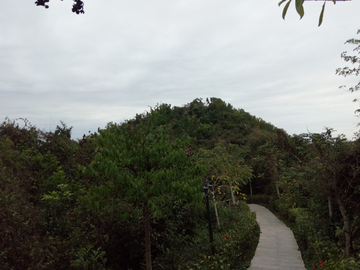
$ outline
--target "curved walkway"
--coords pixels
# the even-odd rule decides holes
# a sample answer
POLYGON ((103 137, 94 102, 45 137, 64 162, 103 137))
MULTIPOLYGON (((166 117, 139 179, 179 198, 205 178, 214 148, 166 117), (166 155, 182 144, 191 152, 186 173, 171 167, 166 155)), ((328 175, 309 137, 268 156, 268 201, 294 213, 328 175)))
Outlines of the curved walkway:
POLYGON ((255 204, 249 204, 250 210, 256 213, 256 218, 261 230, 259 242, 249 270, 304 270, 306 269, 302 260, 300 251, 298 251, 298 246, 291 230, 267 209, 265 207, 255 204))

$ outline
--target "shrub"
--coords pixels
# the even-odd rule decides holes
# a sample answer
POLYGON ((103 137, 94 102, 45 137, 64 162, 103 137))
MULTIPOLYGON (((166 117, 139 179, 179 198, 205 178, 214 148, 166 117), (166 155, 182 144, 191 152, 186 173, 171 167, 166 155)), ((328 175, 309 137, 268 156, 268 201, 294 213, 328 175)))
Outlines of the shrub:
POLYGON ((206 219, 198 223, 193 236, 180 246, 168 250, 169 253, 174 253, 178 254, 177 260, 176 264, 171 267, 165 269, 246 269, 249 265, 256 248, 260 231, 259 227, 256 222, 255 215, 252 214, 245 202, 240 202, 236 207, 227 207, 223 205, 219 205, 219 215, 222 222, 222 229, 215 228, 215 222, 213 219, 213 226, 215 255, 211 255, 211 246, 209 240, 209 231, 207 225, 206 219))

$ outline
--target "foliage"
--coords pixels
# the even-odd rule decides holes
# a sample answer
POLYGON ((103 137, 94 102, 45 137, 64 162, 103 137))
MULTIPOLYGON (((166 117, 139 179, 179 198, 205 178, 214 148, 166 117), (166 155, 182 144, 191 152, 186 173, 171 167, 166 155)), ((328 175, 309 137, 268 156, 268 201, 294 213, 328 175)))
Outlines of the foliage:
MULTIPOLYGON (((72 194, 78 190, 74 182, 75 174, 74 161, 77 155, 83 150, 67 136, 63 138, 60 134, 47 133, 39 130, 23 118, 20 122, 5 120, 0 127, 0 201, 1 207, 0 216, 1 220, 0 227, 1 234, 0 253, 1 265, 9 269, 53 269, 56 264, 58 269, 68 269, 67 262, 62 258, 71 256, 71 245, 68 245, 66 238, 71 230, 71 226, 67 220, 68 214, 76 205, 72 194), (41 197, 50 196, 54 200, 47 200, 41 201, 41 197), (61 192, 61 188, 66 189, 71 193, 61 192), (61 161, 67 170, 62 170, 61 161), (61 138, 61 144, 57 143, 61 138), (72 162, 67 161, 72 158, 72 162)), ((66 129, 68 136, 71 130, 66 129)))
MULTIPOLYGON (((84 14, 84 2, 81 0, 72 0, 74 1, 72 9, 72 13, 73 12, 77 14, 84 14)), ((295 0, 295 8, 301 19, 304 15, 304 9, 303 4, 305 0, 295 0)), ((282 15, 283 19, 285 19, 286 14, 292 0, 281 0, 278 5, 280 6, 287 1, 287 2, 284 7, 282 15)), ((46 9, 49 8, 49 4, 48 4, 50 0, 36 0, 35 4, 38 6, 42 6, 46 8, 46 9)), ((318 27, 322 24, 324 13, 325 8, 326 0, 325 0, 320 13, 318 27)), ((346 1, 344 0, 332 0, 333 3, 336 4, 336 1, 346 1)))
POLYGON ((280 176, 279 182, 280 198, 264 201, 274 210, 291 226, 308 267, 319 267, 319 260, 329 269, 350 269, 358 263, 358 258, 350 255, 357 254, 358 230, 359 201, 357 197, 359 190, 358 184, 359 174, 358 161, 359 155, 358 150, 358 142, 349 142, 341 136, 333 137, 331 128, 320 134, 306 134, 294 137, 297 147, 297 152, 290 150, 298 155, 289 167, 284 167, 280 176))
POLYGON ((239 193, 239 188, 248 183, 252 176, 252 169, 244 163, 244 154, 240 148, 236 145, 228 144, 226 148, 218 142, 218 145, 211 150, 199 149, 197 157, 198 162, 206 167, 207 174, 206 175, 213 187, 212 186, 213 191, 220 191, 221 187, 227 188, 231 188, 230 193, 236 192, 239 193))
POLYGON ((215 255, 210 254, 209 232, 207 227, 204 222, 198 224, 196 228, 196 234, 181 245, 168 251, 169 255, 177 255, 173 266, 162 267, 165 269, 246 269, 249 265, 259 239, 260 229, 256 222, 255 217, 250 211, 245 202, 240 202, 236 207, 228 207, 221 205, 219 211, 220 218, 224 221, 222 229, 214 231, 215 255))
POLYGON ((95 250, 93 248, 90 244, 89 246, 81 248, 78 252, 77 254, 77 258, 75 260, 71 261, 71 266, 75 268, 75 269, 84 270, 106 270, 105 266, 107 259, 104 257, 106 253, 107 252, 101 251, 101 247, 100 247, 95 250))
POLYGON ((46 268, 50 248, 43 241, 44 237, 41 230, 43 218, 37 206, 39 195, 39 180, 44 180, 36 176, 41 169, 45 175, 50 171, 45 158, 44 163, 40 163, 39 160, 43 160, 44 156, 39 152, 38 148, 40 144, 35 128, 25 121, 25 126, 21 127, 13 121, 6 119, 0 127, 0 210, 0 229, 1 233, 0 248, 0 264, 11 269, 25 269, 29 265, 36 266, 38 270, 46 268), (38 252, 44 253, 40 259, 36 256, 38 252))
MULTIPOLYGON (((309 137, 314 148, 316 155, 309 167, 316 176, 325 195, 329 196, 329 204, 332 204, 332 198, 337 205, 341 215, 344 229, 345 243, 344 242, 346 256, 349 256, 352 251, 354 232, 357 225, 357 221, 359 201, 356 198, 359 192, 359 183, 358 152, 356 143, 347 142, 342 136, 333 138, 330 128, 322 134, 314 134, 309 137)), ((330 210, 329 214, 331 218, 333 215, 330 210)))
MULTIPOLYGON (((357 65, 359 66, 353 68, 347 67, 339 68, 336 70, 336 74, 340 76, 345 76, 343 77, 351 76, 353 75, 358 76, 360 72, 360 57, 355 55, 348 55, 346 50, 341 54, 341 58, 346 62, 348 62, 353 65, 357 65)), ((346 40, 345 44, 349 44, 356 45, 356 47, 352 50, 357 53, 360 54, 360 39, 353 39, 346 40)), ((348 90, 351 92, 358 91, 360 88, 360 80, 359 83, 354 86, 351 86, 348 90)), ((354 112, 359 113, 360 113, 360 109, 358 109, 354 112)), ((354 99, 354 103, 358 101, 358 99, 354 99)), ((358 35, 360 32, 360 28, 357 32, 358 35)), ((339 88, 345 88, 346 86, 345 87, 344 85, 339 88)))
MULTIPOLYGON (((303 5, 305 1, 306 0, 295 0, 295 8, 297 13, 299 14, 300 18, 301 19, 304 15, 305 14, 303 5)), ((283 9, 282 16, 282 17, 284 20, 287 13, 287 11, 292 1, 293 0, 281 0, 278 5, 280 6, 287 1, 283 9)), ((320 13, 318 26, 320 26, 322 24, 323 18, 326 2, 326 0, 325 0, 320 13)), ((343 0, 332 0, 333 3, 336 4, 336 1, 345 1, 343 0)))
POLYGON ((141 204, 143 208, 145 237, 145 252, 147 269, 151 269, 150 216, 157 218, 163 217, 162 207, 166 202, 166 194, 174 194, 189 201, 199 201, 202 197, 200 188, 204 169, 200 166, 194 166, 184 150, 191 142, 184 136, 179 139, 174 139, 168 135, 169 131, 168 127, 163 125, 157 125, 161 120, 167 107, 159 106, 147 113, 138 124, 134 125, 130 122, 121 126, 114 124, 109 124, 106 130, 99 130, 99 135, 95 138, 99 147, 92 163, 84 169, 84 173, 96 178, 99 185, 93 186, 86 196, 82 197, 82 202, 90 207, 98 208, 104 204, 111 202, 112 198, 125 198, 135 205, 141 204))
POLYGON ((350 142, 342 136, 334 137, 331 128, 320 134, 303 134, 290 136, 268 123, 216 98, 209 98, 204 102, 199 98, 182 107, 172 107, 167 104, 158 105, 149 112, 119 124, 109 123, 106 128, 77 141, 71 139, 72 128, 61 122, 54 132, 44 132, 31 125, 26 119, 15 121, 5 120, 0 126, 0 264, 5 269, 145 269, 144 246, 150 247, 153 267, 159 269, 244 269, 252 257, 247 251, 255 249, 258 230, 255 219, 242 200, 249 195, 253 203, 263 204, 276 211, 293 230, 308 268, 337 269, 359 269, 359 208, 359 178, 360 138, 350 142), (215 199, 210 205, 213 225, 216 221, 216 211, 222 226, 214 229, 216 254, 211 256, 205 204, 200 193, 204 175, 213 182, 215 199), (227 202, 233 198, 240 200, 233 206, 227 202))
POLYGON ((274 131, 274 126, 259 118, 253 116, 241 109, 234 109, 231 104, 228 104, 220 99, 213 97, 209 99, 207 98, 205 103, 199 98, 186 105, 182 108, 176 107, 172 108, 167 114, 169 121, 173 126, 173 132, 179 136, 186 135, 193 139, 193 148, 213 149, 220 141, 225 145, 230 144, 244 145, 246 141, 246 136, 251 132, 254 127, 259 127, 270 131, 274 131))
MULTIPOLYGON (((73 12, 77 14, 83 14, 85 13, 83 7, 84 9, 84 5, 83 1, 79 0, 72 0, 74 1, 72 9, 72 13, 73 12)), ((50 7, 49 6, 48 4, 50 0, 36 0, 35 4, 38 6, 44 6, 46 9, 50 7)))

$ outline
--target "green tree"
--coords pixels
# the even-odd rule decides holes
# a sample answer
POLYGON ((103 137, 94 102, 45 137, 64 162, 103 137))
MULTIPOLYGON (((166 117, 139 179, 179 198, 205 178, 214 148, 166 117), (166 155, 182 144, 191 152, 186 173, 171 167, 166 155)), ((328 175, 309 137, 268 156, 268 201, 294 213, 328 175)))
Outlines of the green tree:
POLYGON ((222 190, 229 190, 230 195, 230 199, 233 205, 235 204, 235 200, 234 191, 238 193, 241 186, 243 186, 249 182, 252 177, 252 169, 244 163, 244 160, 238 146, 229 144, 225 147, 219 143, 216 147, 211 150, 200 149, 197 157, 198 159, 198 163, 204 165, 207 170, 207 177, 212 185, 212 195, 218 226, 220 226, 219 216, 217 210, 217 204, 216 195, 220 195, 220 199, 217 201, 221 202, 221 197, 226 194, 226 191, 222 193, 222 190))
POLYGON ((58 161, 55 156, 43 148, 46 143, 46 133, 42 132, 32 125, 25 119, 19 119, 23 121, 23 125, 7 119, 0 126, 0 233, 1 237, 0 244, 0 264, 5 269, 49 269, 51 262, 58 254, 54 252, 56 244, 50 238, 51 230, 44 230, 47 222, 46 218, 48 214, 42 207, 40 203, 41 195, 45 189, 44 184, 55 172, 58 165, 58 161))
POLYGON ((351 254, 352 245, 352 241, 358 229, 357 220, 359 201, 357 198, 360 191, 359 181, 360 171, 358 163, 359 155, 357 143, 348 141, 342 136, 332 137, 332 129, 328 129, 320 134, 309 134, 309 140, 316 155, 310 162, 308 171, 317 178, 321 185, 323 192, 329 199, 330 216, 332 211, 331 203, 332 199, 336 202, 342 218, 343 228, 341 231, 345 236, 345 245, 344 252, 347 257, 351 254))
POLYGON ((266 177, 270 179, 274 183, 276 191, 278 198, 280 198, 280 192, 278 183, 281 171, 282 165, 282 158, 283 152, 275 145, 270 141, 259 147, 259 153, 254 159, 255 163, 262 164, 263 169, 263 173, 262 177, 266 177))
POLYGON ((278 165, 281 153, 276 145, 276 133, 264 129, 258 126, 256 126, 247 137, 247 146, 249 150, 249 156, 248 158, 250 166, 254 169, 254 179, 251 184, 255 191, 254 193, 263 192, 270 186, 272 187, 277 180, 278 172, 278 165))
POLYGON ((89 190, 88 195, 81 200, 90 206, 98 207, 106 201, 110 203, 112 198, 125 198, 135 205, 141 205, 144 218, 146 270, 152 269, 150 234, 151 230, 151 217, 159 219, 162 215, 162 208, 166 203, 167 194, 171 194, 189 201, 202 201, 201 186, 204 167, 193 165, 190 158, 185 151, 190 142, 185 136, 180 139, 175 139, 170 136, 170 126, 158 125, 164 115, 163 106, 159 106, 144 115, 136 125, 130 121, 121 125, 110 123, 105 130, 99 130, 99 134, 96 138, 99 147, 92 163, 88 167, 84 168, 84 172, 98 179, 98 185, 89 190))

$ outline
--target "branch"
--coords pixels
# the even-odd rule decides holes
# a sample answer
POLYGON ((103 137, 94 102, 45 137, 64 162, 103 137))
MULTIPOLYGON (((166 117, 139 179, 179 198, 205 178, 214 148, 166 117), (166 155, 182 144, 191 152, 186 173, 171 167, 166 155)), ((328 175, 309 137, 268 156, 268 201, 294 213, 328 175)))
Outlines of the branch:
MULTIPOLYGON (((72 9, 72 13, 73 12, 77 14, 84 14, 84 4, 82 0, 73 0, 74 2, 72 9)), ((38 6, 44 6, 46 9, 50 7, 49 6, 47 3, 49 3, 50 0, 36 0, 35 4, 38 6)), ((64 0, 60 0, 62 1, 64 0)))

